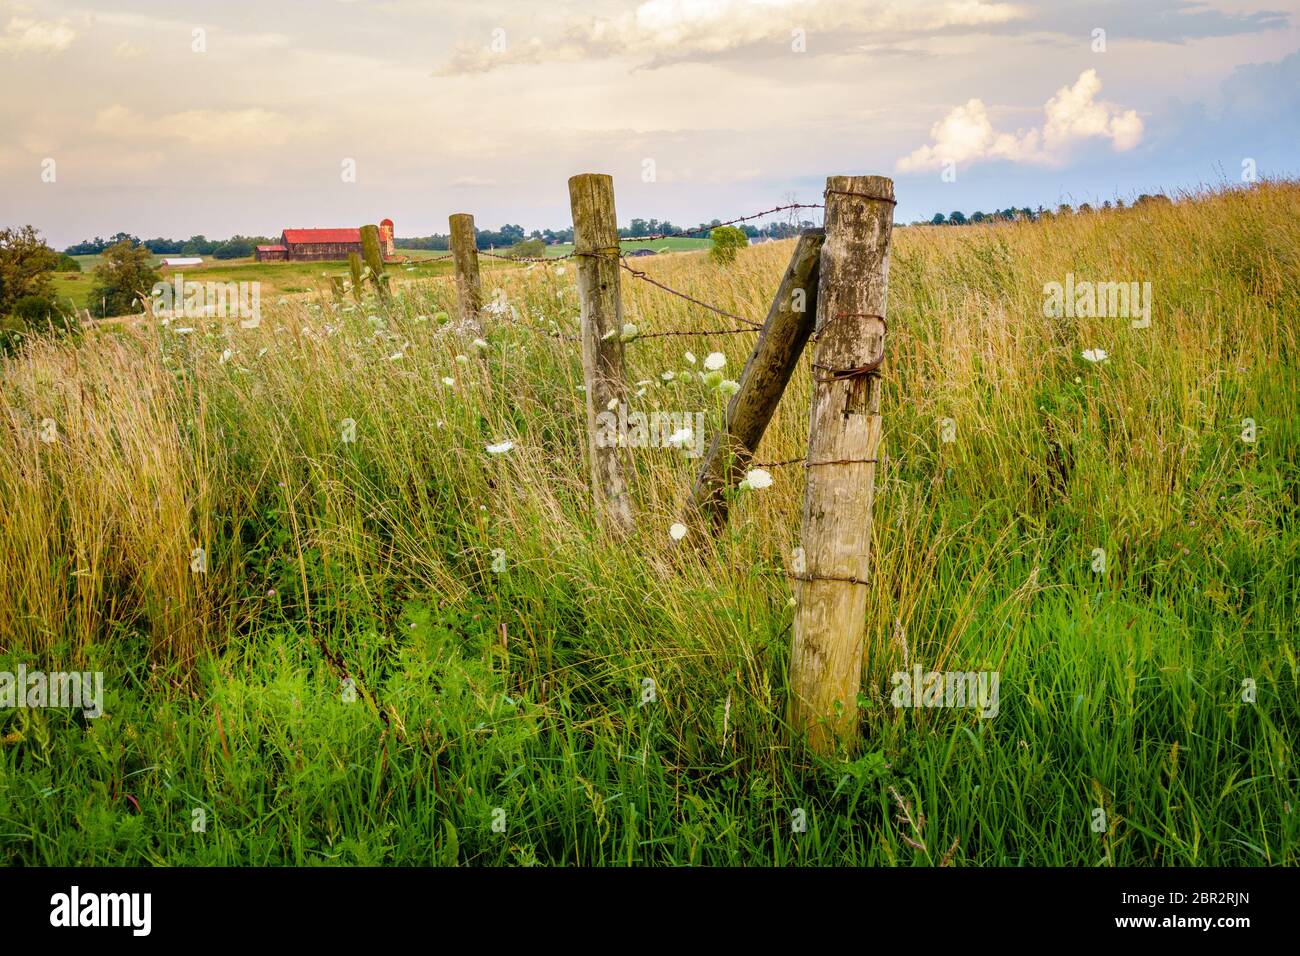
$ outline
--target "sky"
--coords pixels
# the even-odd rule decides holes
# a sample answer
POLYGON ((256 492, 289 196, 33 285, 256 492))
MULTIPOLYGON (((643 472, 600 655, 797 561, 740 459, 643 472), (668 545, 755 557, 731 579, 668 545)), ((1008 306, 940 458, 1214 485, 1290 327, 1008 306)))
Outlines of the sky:
POLYGON ((482 229, 515 222, 529 229, 569 225, 567 177, 592 171, 613 175, 620 223, 655 217, 683 225, 744 215, 791 200, 818 203, 828 175, 879 174, 895 179, 896 221, 927 220, 937 212, 1080 203, 1300 172, 1300 0, 1020 0, 580 0, 223 0, 203 3, 190 0, 0 0, 0 227, 32 223, 57 247, 123 230, 143 238, 277 234, 286 227, 353 226, 392 217, 398 237, 445 233, 450 213, 471 212, 482 229))

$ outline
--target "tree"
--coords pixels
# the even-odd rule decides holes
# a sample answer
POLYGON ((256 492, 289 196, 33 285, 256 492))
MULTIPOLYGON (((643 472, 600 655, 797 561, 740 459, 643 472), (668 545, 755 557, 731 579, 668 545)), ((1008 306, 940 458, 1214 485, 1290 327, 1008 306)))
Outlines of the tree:
POLYGON ((966 222, 966 217, 959 211, 952 211, 947 218, 950 225, 964 225, 966 222))
POLYGON ((59 256, 57 264, 54 271, 62 273, 79 273, 83 271, 80 262, 72 256, 65 253, 59 254, 59 256))
POLYGON ((934 225, 943 225, 947 222, 945 216, 941 213, 936 213, 929 224, 934 225))
POLYGON ((11 314, 18 300, 36 297, 52 304, 53 294, 50 276, 60 261, 58 254, 46 244, 34 227, 28 225, 20 228, 0 230, 0 316, 11 314))
POLYGON ((510 248, 509 255, 513 258, 519 258, 523 257, 536 258, 545 256, 545 242, 539 238, 531 238, 517 243, 510 248))
POLYGON ((148 298, 155 283, 160 281, 159 273, 150 264, 151 255, 147 249, 127 241, 121 241, 107 248, 103 254, 104 262, 95 268, 94 281, 88 304, 92 312, 101 318, 132 313, 142 296, 148 298))
POLYGON ((733 226, 719 226, 711 229, 710 236, 713 243, 710 254, 714 261, 723 264, 734 262, 739 249, 748 245, 748 239, 743 231, 733 226))

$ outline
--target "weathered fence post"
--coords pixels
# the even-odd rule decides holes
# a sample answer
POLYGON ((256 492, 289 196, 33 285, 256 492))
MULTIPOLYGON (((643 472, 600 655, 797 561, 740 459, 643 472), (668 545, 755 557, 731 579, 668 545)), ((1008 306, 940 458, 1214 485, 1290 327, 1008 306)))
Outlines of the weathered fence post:
POLYGON ((892 181, 884 176, 828 177, 825 198, 825 241, 821 252, 806 487, 801 536, 805 568, 796 568, 794 633, 790 669, 789 721, 796 732, 806 733, 813 750, 826 755, 855 741, 858 723, 857 699, 862 670, 876 459, 881 435, 880 386, 875 370, 883 358, 889 253, 894 202, 892 181))
POLYGON ((802 233, 771 306, 760 336, 740 376, 739 389, 729 402, 724 430, 715 438, 699 470, 683 519, 692 533, 693 543, 701 543, 709 521, 715 531, 726 524, 728 509, 725 493, 738 484, 766 429, 815 325, 819 258, 824 238, 824 230, 807 230, 802 233))
POLYGON ((380 243, 378 227, 374 225, 364 225, 360 229, 364 260, 371 272, 373 284, 378 295, 381 299, 390 297, 392 291, 386 271, 380 243))
POLYGON ((621 334, 623 326, 619 264, 619 243, 612 177, 602 174, 581 174, 569 179, 578 285, 581 302, 581 335, 593 493, 603 527, 620 534, 632 531, 633 523, 629 494, 620 459, 617 436, 610 440, 608 429, 598 427, 598 416, 627 399, 621 334))
POLYGON ((462 324, 475 334, 481 334, 482 295, 474 220, 473 215, 461 213, 449 216, 451 251, 453 258, 459 317, 462 324))
POLYGON ((357 252, 351 251, 348 256, 350 278, 352 285, 352 292, 355 301, 359 304, 362 299, 362 261, 360 256, 357 252))

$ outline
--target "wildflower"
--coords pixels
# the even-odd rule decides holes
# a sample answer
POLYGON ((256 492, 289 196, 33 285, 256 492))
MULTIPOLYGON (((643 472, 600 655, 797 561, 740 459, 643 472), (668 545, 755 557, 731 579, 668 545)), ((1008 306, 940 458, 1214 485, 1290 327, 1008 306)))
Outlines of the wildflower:
POLYGON ((497 548, 492 550, 493 560, 492 559, 491 570, 495 573, 503 573, 506 569, 506 553, 503 549, 497 548))
POLYGON ((479 338, 474 339, 472 344, 477 348, 484 350, 489 348, 489 345, 486 340, 479 338))
POLYGON ((661 373, 661 377, 663 381, 667 382, 671 382, 675 377, 674 372, 670 371, 666 371, 661 373))
POLYGON ((445 385, 450 387, 455 385, 455 379, 451 377, 443 377, 441 382, 445 385))
POLYGON ((1107 353, 1101 349, 1089 349, 1082 352, 1082 357, 1089 362, 1098 363, 1106 361, 1108 357, 1107 353))
POLYGON ((747 472, 744 480, 740 483, 740 487, 749 490, 761 490, 771 486, 773 480, 771 475, 767 470, 760 468, 752 469, 747 472))
POLYGON ((687 351, 684 356, 687 362, 692 365, 696 364, 697 360, 696 356, 691 352, 687 351))
POLYGON ((693 439, 693 430, 687 426, 674 432, 668 439, 668 444, 674 447, 679 447, 689 442, 693 439))
POLYGON ((454 357, 456 362, 463 365, 468 364, 469 360, 467 356, 463 354, 458 354, 454 357))
POLYGON ((429 322, 429 317, 425 315, 417 315, 415 321, 419 323, 429 322))
POLYGON ((225 349, 222 353, 220 360, 220 364, 224 364, 229 361, 233 354, 230 349, 225 349))
POLYGON ((707 387, 717 387, 722 383, 723 379, 721 372, 715 371, 711 371, 706 373, 702 376, 702 380, 707 387))
POLYGON ((632 323, 627 323, 623 326, 621 338, 625 342, 629 342, 636 338, 639 333, 638 327, 632 323))
POLYGON ((718 391, 725 396, 730 396, 735 394, 739 390, 739 386, 738 382, 731 380, 723 380, 717 387, 718 391))
POLYGON ((508 452, 514 448, 513 442, 507 440, 499 443, 486 445, 486 451, 490 454, 503 454, 508 452))
POLYGON ((669 531, 670 538, 675 541, 681 541, 686 535, 688 530, 684 524, 678 522, 671 525, 669 531))
POLYGON ((704 367, 710 371, 714 371, 722 369, 726 364, 726 358, 724 354, 719 352, 712 352, 704 359, 704 367))

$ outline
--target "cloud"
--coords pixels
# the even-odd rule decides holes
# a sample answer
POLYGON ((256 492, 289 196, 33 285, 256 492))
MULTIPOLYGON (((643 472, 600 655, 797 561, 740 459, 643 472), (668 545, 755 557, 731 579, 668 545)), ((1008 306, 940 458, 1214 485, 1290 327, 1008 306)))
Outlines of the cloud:
POLYGON ((0 34, 0 53, 22 54, 27 53, 47 54, 65 51, 77 36, 68 19, 42 21, 14 14, 0 34))
POLYGON ((139 114, 120 104, 97 110, 92 126, 95 133, 153 145, 170 142, 208 149, 215 146, 242 148, 283 146, 308 132, 309 124, 292 122, 282 114, 259 108, 229 110, 197 109, 156 116, 139 114))
POLYGON ((1104 27, 1111 42, 1123 43, 1138 40, 1179 44, 1198 39, 1232 36, 1287 29, 1292 15, 1285 11, 1263 10, 1248 13, 1215 9, 1215 4, 1196 0, 1090 0, 1085 4, 1062 3, 1058 0, 1019 0, 1028 6, 1027 15, 1011 29, 996 26, 992 32, 1048 31, 1067 37, 1089 36, 1093 28, 1104 27))
POLYGON ((983 101, 974 98, 954 109, 931 128, 931 143, 920 147, 896 162, 900 173, 939 168, 949 163, 967 164, 984 160, 998 160, 1045 165, 1058 165, 1064 162, 1073 146, 1088 139, 1109 139, 1117 152, 1133 149, 1143 137, 1143 123, 1137 113, 1096 99, 1102 84, 1094 69, 1082 72, 1073 86, 1062 87, 1044 106, 1044 122, 1041 126, 1009 133, 995 130, 983 101))
POLYGON ((841 42, 845 33, 860 34, 864 40, 887 33, 919 33, 958 28, 980 28, 1012 20, 1023 14, 1017 5, 986 0, 913 0, 905 4, 877 0, 847 4, 831 0, 645 0, 628 13, 595 18, 547 38, 533 36, 523 43, 514 43, 505 32, 480 45, 460 45, 438 73, 446 75, 487 72, 508 65, 533 65, 551 62, 577 62, 624 57, 637 59, 652 65, 713 58, 756 45, 779 45, 789 50, 796 41, 795 31, 802 31, 811 46, 819 34, 841 42))

